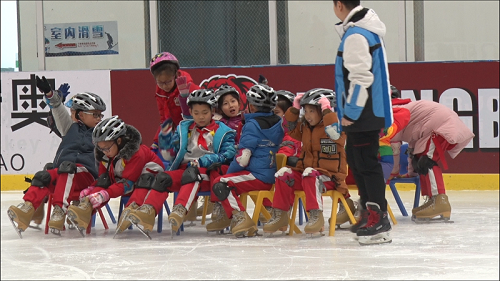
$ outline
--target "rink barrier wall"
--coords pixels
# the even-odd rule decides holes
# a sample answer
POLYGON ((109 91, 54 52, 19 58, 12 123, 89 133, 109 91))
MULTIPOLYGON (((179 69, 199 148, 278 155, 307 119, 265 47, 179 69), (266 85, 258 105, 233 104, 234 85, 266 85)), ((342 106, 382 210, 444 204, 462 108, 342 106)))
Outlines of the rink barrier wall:
MULTIPOLYGON (((447 190, 499 190, 499 174, 443 174, 444 182, 447 190)), ((24 190, 29 187, 29 183, 25 182, 24 177, 32 178, 34 175, 1 175, 1 191, 24 190)), ((397 183, 396 186, 399 191, 409 191, 415 189, 415 185, 409 184, 397 183)), ((386 190, 390 190, 388 184, 386 190)))

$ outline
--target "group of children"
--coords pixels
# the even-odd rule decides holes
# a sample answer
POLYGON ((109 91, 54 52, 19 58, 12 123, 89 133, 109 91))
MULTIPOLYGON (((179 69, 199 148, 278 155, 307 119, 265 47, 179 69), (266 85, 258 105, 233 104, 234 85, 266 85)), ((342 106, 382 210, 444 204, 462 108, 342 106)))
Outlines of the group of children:
MULTIPOLYGON (((22 203, 8 208, 8 215, 20 236, 34 219, 41 221, 34 213, 52 193, 54 209, 48 223, 52 233, 60 234, 67 219, 83 235, 91 220, 92 214, 111 199, 126 195, 130 197, 119 219, 115 236, 133 225, 146 235, 152 231, 156 218, 170 192, 179 192, 168 219, 174 234, 192 212, 196 213, 197 192, 211 191, 212 222, 206 225, 207 231, 220 231, 228 227, 235 237, 253 236, 257 234, 257 226, 248 215, 239 198, 240 194, 256 190, 270 190, 275 185, 274 201, 265 200, 264 204, 272 218, 263 226, 263 231, 269 233, 287 229, 295 190, 303 190, 306 195, 305 205, 310 216, 304 232, 311 234, 324 231, 322 192, 334 189, 342 193, 347 200, 351 212, 355 211, 345 180, 347 175, 346 146, 350 141, 342 131, 336 111, 338 98, 333 90, 317 88, 295 95, 288 91, 277 91, 264 84, 256 84, 245 94, 249 105, 245 112, 241 111, 240 93, 234 87, 223 85, 217 89, 201 89, 193 83, 189 74, 180 69, 178 60, 171 53, 160 53, 152 58, 150 69, 157 83, 156 96, 161 124, 151 147, 144 145, 139 131, 116 116, 104 119, 102 113, 107 108, 101 98, 93 93, 79 93, 72 97, 71 116, 61 104, 61 93, 52 89, 45 78, 37 78, 37 87, 50 101, 57 127, 62 135, 62 140, 52 166, 36 173, 22 203), (284 153, 288 158, 287 166, 277 170, 276 153, 284 153), (215 120, 214 112, 222 117, 215 120)), ((434 129, 432 141, 413 140, 407 129, 415 130, 419 123, 412 123, 413 113, 419 106, 409 106, 415 103, 402 100, 394 103, 403 116, 383 137, 411 143, 418 174, 439 181, 437 190, 421 189, 432 197, 419 209, 424 210, 433 202, 443 201, 444 187, 439 180, 440 170, 435 162, 444 159, 442 151, 450 150, 456 155, 470 138, 451 139, 434 129)), ((374 225, 365 209, 351 230, 355 232, 374 225)), ((342 223, 349 219, 341 210, 337 222, 342 223)), ((422 180, 425 186, 435 187, 435 183, 422 180)), ((449 217, 450 210, 439 213, 449 217)))

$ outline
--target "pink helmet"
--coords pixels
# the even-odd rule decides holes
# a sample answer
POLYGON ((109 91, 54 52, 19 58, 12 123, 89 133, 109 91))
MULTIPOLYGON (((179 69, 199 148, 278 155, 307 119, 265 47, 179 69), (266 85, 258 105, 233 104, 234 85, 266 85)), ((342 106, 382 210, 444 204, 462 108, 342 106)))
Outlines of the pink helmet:
POLYGON ((161 62, 170 62, 176 65, 179 70, 180 66, 179 63, 176 57, 172 54, 168 52, 161 52, 163 53, 159 53, 152 57, 151 61, 150 62, 150 70, 156 65, 160 63, 161 62))

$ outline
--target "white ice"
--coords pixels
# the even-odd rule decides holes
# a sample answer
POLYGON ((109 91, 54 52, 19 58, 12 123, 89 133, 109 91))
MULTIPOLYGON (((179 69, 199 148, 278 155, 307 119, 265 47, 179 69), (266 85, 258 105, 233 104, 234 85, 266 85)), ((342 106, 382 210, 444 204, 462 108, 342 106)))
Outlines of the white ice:
MULTIPOLYGON (((164 213, 163 233, 152 232, 150 241, 136 229, 128 230, 113 239, 115 227, 104 210, 110 229, 106 231, 98 217, 91 234, 84 238, 75 230, 64 230, 61 237, 30 228, 23 233, 23 239, 19 238, 5 213, 10 205, 16 205, 22 201, 22 191, 1 192, 1 226, 1 279, 62 279, 66 280, 83 279, 240 279, 364 279, 437 279, 499 279, 499 191, 448 191, 454 223, 438 223, 418 225, 402 216, 389 190, 386 195, 398 221, 391 232, 393 239, 391 244, 360 246, 349 230, 337 230, 334 237, 328 237, 328 218, 331 208, 331 200, 324 198, 326 236, 309 238, 302 234, 291 237, 286 236, 243 238, 237 239, 230 235, 207 234, 199 216, 195 226, 187 227, 180 235, 171 239, 169 224, 164 213)), ((411 214, 414 192, 401 190, 400 194, 407 210, 411 214)), ((118 212, 118 199, 113 199, 110 203, 116 217, 118 212)), ((253 206, 250 202, 248 212, 252 212, 253 206)), ((356 192, 352 192, 353 198, 357 198, 356 192)), ((171 197, 168 204, 172 206, 171 197)), ((303 230, 304 225, 298 227, 303 230)))

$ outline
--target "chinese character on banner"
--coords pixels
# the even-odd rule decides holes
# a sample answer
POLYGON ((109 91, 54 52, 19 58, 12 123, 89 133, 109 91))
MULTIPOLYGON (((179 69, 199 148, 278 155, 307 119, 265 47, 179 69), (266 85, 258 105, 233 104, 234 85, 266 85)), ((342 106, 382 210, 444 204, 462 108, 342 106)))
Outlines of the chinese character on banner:
POLYGON ((55 28, 51 28, 51 39, 62 39, 61 28, 57 27, 53 27, 55 28))
POLYGON ((75 28, 71 27, 67 27, 66 29, 65 27, 65 39, 68 39, 70 37, 73 39, 75 39, 75 28))
MULTIPOLYGON (((31 74, 29 79, 24 79, 12 80, 12 93, 13 94, 11 119, 25 119, 10 127, 13 132, 29 125, 32 123, 38 123, 48 128, 47 121, 43 118, 47 118, 49 112, 38 112, 38 109, 43 110, 48 107, 44 99, 44 95, 37 92, 35 75, 31 74), (27 112, 29 107, 32 112, 27 112), (19 87, 21 91, 17 91, 19 87)), ((55 79, 47 79, 52 88, 54 89, 55 79)))
POLYGON ((92 27, 93 38, 103 38, 103 33, 104 29, 103 25, 97 25, 92 27))
POLYGON ((79 31, 79 38, 89 38, 89 26, 80 26, 78 27, 79 31))

